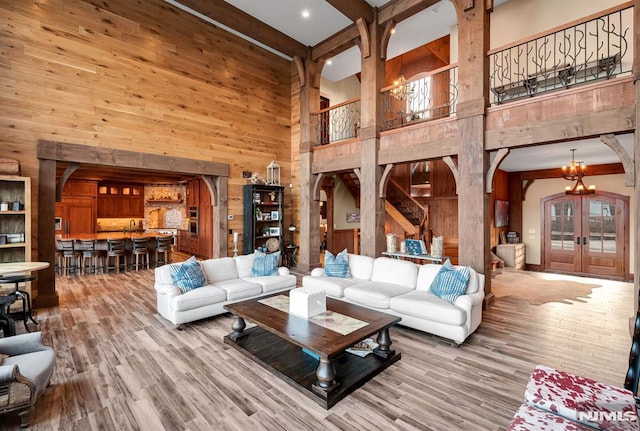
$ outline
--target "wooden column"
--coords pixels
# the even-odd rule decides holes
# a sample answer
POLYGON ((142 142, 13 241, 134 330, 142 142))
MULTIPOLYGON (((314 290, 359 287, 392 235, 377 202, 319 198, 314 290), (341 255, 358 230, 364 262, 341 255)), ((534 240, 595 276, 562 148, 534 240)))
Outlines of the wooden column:
MULTIPOLYGON (((37 282, 32 297, 33 307, 38 308, 57 306, 60 302, 55 287, 55 252, 56 248, 53 221, 55 217, 56 177, 56 160, 40 160, 38 179, 38 219, 37 223, 38 241, 37 260, 49 262, 49 267, 37 272, 37 282)), ((33 206, 34 196, 29 204, 33 206)))
POLYGON ((485 286, 486 302, 490 303, 493 299, 490 280, 490 231, 489 196, 486 192, 486 173, 488 169, 488 153, 484 150, 485 110, 488 98, 488 62, 486 54, 489 48, 489 11, 485 2, 477 0, 454 0, 458 19, 459 73, 459 93, 461 97, 457 107, 458 129, 458 165, 459 179, 458 188, 459 264, 471 266, 480 273, 485 274, 485 286))
POLYGON ((212 258, 225 257, 228 255, 228 235, 227 231, 228 227, 227 211, 228 205, 228 177, 223 177, 220 176, 212 178, 215 185, 215 197, 212 193, 213 215, 213 241, 212 258))
POLYGON ((384 249, 385 238, 384 225, 385 218, 384 199, 379 197, 378 186, 381 178, 382 170, 378 164, 378 156, 381 122, 379 113, 382 112, 382 99, 380 90, 384 85, 384 61, 379 54, 382 36, 383 28, 377 25, 377 11, 373 23, 368 25, 368 38, 361 37, 362 69, 361 78, 361 129, 360 182, 360 229, 361 233, 360 254, 375 257, 379 256, 384 249), (370 45, 367 49, 363 46, 366 42, 370 45))
POLYGON ((315 176, 312 171, 313 149, 316 143, 315 134, 315 125, 311 113, 318 110, 320 105, 319 76, 321 72, 320 62, 308 60, 297 61, 301 87, 300 96, 300 212, 299 251, 297 265, 300 271, 309 271, 314 268, 320 266, 319 254, 320 242, 320 210, 319 201, 313 193, 315 182, 315 176))

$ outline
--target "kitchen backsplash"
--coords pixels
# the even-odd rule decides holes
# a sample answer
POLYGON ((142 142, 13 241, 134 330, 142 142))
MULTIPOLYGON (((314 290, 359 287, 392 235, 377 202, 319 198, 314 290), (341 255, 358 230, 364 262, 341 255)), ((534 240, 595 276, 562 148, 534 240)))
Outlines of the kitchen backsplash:
POLYGON ((97 226, 98 232, 118 231, 129 230, 130 228, 134 231, 140 230, 144 230, 144 224, 142 219, 136 218, 97 218, 97 226))
POLYGON ((186 186, 178 184, 166 184, 162 185, 145 185, 144 190, 144 218, 97 218, 97 227, 99 232, 131 230, 140 231, 148 229, 167 228, 187 229, 187 223, 186 205, 185 201, 186 186))
POLYGON ((145 208, 145 215, 144 226, 146 229, 157 228, 171 228, 186 229, 187 220, 185 199, 186 193, 186 186, 178 184, 165 184, 163 185, 146 185, 144 189, 145 208), (166 201, 164 202, 153 202, 155 201, 166 201), (165 202, 167 201, 176 201, 174 202, 165 202))

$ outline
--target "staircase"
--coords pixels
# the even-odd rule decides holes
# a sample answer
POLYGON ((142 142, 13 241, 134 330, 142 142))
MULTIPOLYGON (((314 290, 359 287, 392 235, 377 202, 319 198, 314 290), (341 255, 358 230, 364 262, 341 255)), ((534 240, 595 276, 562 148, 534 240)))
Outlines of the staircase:
POLYGON ((431 240, 429 232, 429 208, 424 206, 416 200, 408 193, 391 177, 388 182, 385 209, 390 216, 403 227, 408 236, 412 236, 416 239, 423 239, 428 245, 431 240))
MULTIPOLYGON (((387 195, 385 203, 385 211, 391 217, 401 226, 406 233, 407 237, 424 240, 429 245, 431 238, 429 223, 429 209, 417 201, 392 178, 390 178, 387 188, 387 195)), ((357 177, 353 172, 339 174, 338 176, 355 199, 357 208, 359 206, 359 197, 360 185, 357 177)))

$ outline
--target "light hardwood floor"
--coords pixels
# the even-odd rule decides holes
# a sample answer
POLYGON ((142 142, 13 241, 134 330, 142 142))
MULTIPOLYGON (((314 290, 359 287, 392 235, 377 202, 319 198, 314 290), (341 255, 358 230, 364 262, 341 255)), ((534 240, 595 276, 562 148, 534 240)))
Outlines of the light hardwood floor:
MULTIPOLYGON (((498 300, 485 315, 481 328, 457 349, 444 340, 406 328, 391 328, 395 347, 403 352, 401 360, 328 411, 323 409, 222 342, 222 337, 230 331, 231 319, 228 314, 188 325, 180 332, 156 313, 152 270, 111 275, 66 276, 57 278, 61 306, 37 312, 46 343, 56 347, 57 367, 50 386, 38 402, 32 421, 32 430, 374 430, 504 430, 523 398, 524 388, 534 365, 541 363, 621 386, 625 375, 630 342, 629 319, 633 311, 633 284, 602 281, 586 303, 529 305, 524 299, 509 297, 498 300)), ((0 429, 18 429, 18 418, 0 415, 0 429)))

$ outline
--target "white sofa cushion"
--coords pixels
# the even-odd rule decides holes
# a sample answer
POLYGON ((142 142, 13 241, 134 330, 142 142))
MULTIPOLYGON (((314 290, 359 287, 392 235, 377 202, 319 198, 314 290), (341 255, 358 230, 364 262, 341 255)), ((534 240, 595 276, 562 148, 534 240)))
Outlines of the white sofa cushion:
POLYGON ((251 270, 253 265, 255 254, 251 253, 246 255, 240 255, 233 258, 236 264, 237 270, 238 278, 243 278, 251 276, 251 270))
POLYGON ((352 286, 344 288, 344 297, 352 301, 363 305, 382 309, 389 308, 391 298, 414 290, 413 287, 408 287, 390 283, 367 281, 362 281, 352 286))
POLYGON ((246 279, 234 279, 232 280, 227 280, 216 282, 215 286, 225 290, 226 292, 227 300, 231 301, 238 300, 253 296, 262 293, 262 287, 260 284, 245 280, 246 279))
POLYGON ((419 267, 417 279, 416 290, 423 291, 429 291, 430 288, 442 265, 436 264, 424 264, 419 267))
POLYGON ((295 287, 296 281, 296 276, 291 274, 286 275, 265 276, 259 277, 247 277, 243 279, 252 283, 256 283, 260 285, 262 289, 262 293, 268 293, 277 290, 285 288, 288 286, 295 287))
POLYGON ((396 296, 390 299, 390 308, 395 312, 442 323, 452 325, 463 325, 467 319, 466 312, 462 309, 428 292, 415 290, 399 296, 396 296))
POLYGON ((370 280, 375 260, 374 258, 369 256, 349 254, 348 256, 349 270, 352 278, 362 280, 370 280))
POLYGON ((178 311, 185 311, 212 304, 223 302, 227 299, 227 292, 224 290, 218 287, 207 285, 176 296, 172 298, 172 309, 178 311))
POLYGON ((173 281, 171 275, 170 268, 170 264, 166 264, 159 267, 155 268, 154 273, 155 271, 155 285, 173 285, 173 281))
POLYGON ((412 262, 384 257, 380 257, 375 260, 370 280, 377 283, 387 283, 407 287, 412 290, 415 289, 417 278, 418 266, 412 262))
POLYGON ((467 295, 472 294, 473 294, 479 291, 479 285, 480 287, 478 273, 472 268, 470 268, 469 276, 469 280, 465 294, 467 295))
POLYGON ((239 279, 235 259, 228 257, 223 257, 221 258, 202 260, 201 263, 209 284, 213 284, 222 281, 235 279, 239 279))
POLYGON ((344 289, 359 282, 353 279, 328 277, 324 276, 304 276, 301 284, 305 287, 319 288, 324 289, 327 295, 336 298, 342 298, 344 295, 344 289))

